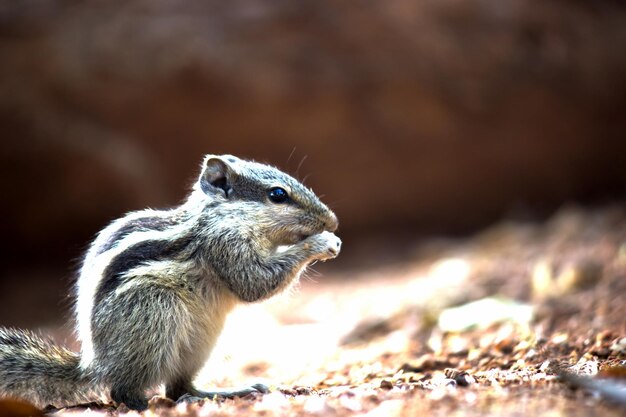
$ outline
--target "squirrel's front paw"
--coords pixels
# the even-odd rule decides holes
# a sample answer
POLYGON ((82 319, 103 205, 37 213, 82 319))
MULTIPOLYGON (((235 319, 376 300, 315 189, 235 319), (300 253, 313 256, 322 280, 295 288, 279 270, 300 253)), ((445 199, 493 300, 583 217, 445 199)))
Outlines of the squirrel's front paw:
POLYGON ((315 259, 324 261, 325 260, 335 258, 339 254, 341 247, 341 239, 332 233, 327 231, 323 232, 309 237, 304 242, 305 248, 313 251, 315 259))

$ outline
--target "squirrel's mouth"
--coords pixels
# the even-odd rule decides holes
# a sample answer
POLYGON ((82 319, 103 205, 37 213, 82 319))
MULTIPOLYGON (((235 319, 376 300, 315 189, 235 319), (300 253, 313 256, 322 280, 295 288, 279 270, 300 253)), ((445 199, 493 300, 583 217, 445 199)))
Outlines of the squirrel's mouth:
POLYGON ((279 253, 283 252, 287 250, 295 244, 302 241, 312 235, 303 233, 294 233, 289 236, 282 242, 278 244, 276 248, 276 252, 279 253))
POLYGON ((284 242, 281 242, 281 244, 287 244, 289 245, 298 243, 302 241, 312 235, 311 233, 297 232, 296 232, 289 235, 285 238, 284 242))
POLYGON ((299 243, 300 242, 311 236, 311 234, 301 233, 294 233, 289 239, 291 244, 299 243))

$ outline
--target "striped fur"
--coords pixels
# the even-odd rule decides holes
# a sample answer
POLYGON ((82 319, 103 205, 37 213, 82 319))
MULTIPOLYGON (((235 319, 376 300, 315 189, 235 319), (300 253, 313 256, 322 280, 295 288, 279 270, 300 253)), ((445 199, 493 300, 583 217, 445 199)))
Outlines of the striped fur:
POLYGON ((177 396, 186 392, 203 395, 192 387, 191 381, 208 357, 222 329, 227 313, 239 302, 253 302, 267 298, 283 289, 296 279, 311 261, 333 258, 339 253, 340 240, 330 232, 337 228, 337 218, 311 191, 291 177, 272 167, 227 156, 206 156, 202 173, 187 201, 177 208, 165 211, 147 210, 131 213, 111 224, 98 235, 86 255, 77 281, 75 310, 78 336, 82 343, 80 355, 50 345, 30 334, 7 329, 0 341, 0 380, 9 381, 0 386, 0 393, 27 397, 41 406, 50 403, 58 406, 88 398, 100 387, 108 387, 113 400, 138 410, 147 407, 144 390, 165 383, 167 395, 177 396), (290 198, 287 204, 271 203, 266 191, 276 185, 288 190, 290 198), (55 369, 49 381, 36 372, 55 369), (27 376, 36 382, 28 386, 27 376))
POLYGON ((99 399, 102 388, 92 381, 89 375, 80 371, 78 354, 57 346, 50 341, 42 338, 31 332, 16 329, 0 328, 0 393, 4 396, 29 399, 41 406, 48 404, 68 405, 99 399))

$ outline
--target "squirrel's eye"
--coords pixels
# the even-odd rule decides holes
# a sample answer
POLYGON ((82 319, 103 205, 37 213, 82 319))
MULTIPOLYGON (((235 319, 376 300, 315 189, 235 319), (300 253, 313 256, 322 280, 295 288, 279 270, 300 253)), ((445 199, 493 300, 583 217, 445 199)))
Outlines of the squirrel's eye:
POLYGON ((268 191, 268 195, 271 201, 275 203, 283 203, 287 201, 289 197, 287 191, 284 189, 280 187, 273 187, 268 191))

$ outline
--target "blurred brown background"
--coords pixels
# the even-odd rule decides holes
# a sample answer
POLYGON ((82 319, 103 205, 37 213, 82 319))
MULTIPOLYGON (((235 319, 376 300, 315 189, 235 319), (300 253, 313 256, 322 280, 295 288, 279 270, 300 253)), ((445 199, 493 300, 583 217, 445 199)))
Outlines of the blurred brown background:
POLYGON ((327 268, 375 265, 402 254, 406 242, 425 236, 470 233, 504 217, 542 218, 566 202, 596 203, 624 199, 626 187, 626 5, 620 1, 443 0, 363 2, 294 1, 191 1, 133 0, 98 2, 44 0, 0 3, 0 155, 2 259, 0 265, 0 324, 31 326, 59 320, 77 259, 96 232, 127 210, 175 205, 186 195, 204 153, 230 153, 271 163, 303 179, 339 214, 345 247, 341 258, 327 268))

